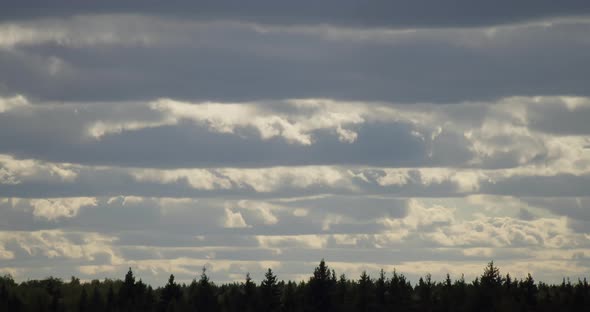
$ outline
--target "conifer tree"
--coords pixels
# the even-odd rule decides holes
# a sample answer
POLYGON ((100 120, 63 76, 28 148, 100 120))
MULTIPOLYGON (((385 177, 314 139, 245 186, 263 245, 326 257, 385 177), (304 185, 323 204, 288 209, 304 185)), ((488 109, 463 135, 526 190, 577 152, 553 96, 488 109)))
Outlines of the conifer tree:
POLYGON ((104 306, 102 297, 99 290, 99 283, 93 285, 93 289, 92 296, 90 300, 90 310, 94 312, 104 311, 104 306))
POLYGON ((314 270, 313 276, 309 282, 309 291, 310 307, 309 307, 311 311, 332 311, 332 304, 330 296, 331 294, 332 282, 330 276, 330 271, 323 258, 318 266, 314 270))
POLYGON ((110 283, 107 295, 106 310, 106 311, 110 312, 115 311, 116 307, 115 296, 112 283, 110 283))
POLYGON ((130 267, 127 273, 126 273, 124 281, 119 290, 118 296, 119 302, 119 308, 123 311, 133 311, 135 307, 136 302, 135 301, 135 277, 130 267))
POLYGON ((416 287, 416 291, 420 301, 420 311, 432 311, 435 305, 433 293, 434 289, 434 285, 430 274, 427 274, 424 278, 420 277, 418 284, 416 287))
POLYGON ((172 273, 169 278, 168 282, 164 288, 161 292, 159 305, 161 311, 167 311, 171 309, 173 310, 181 296, 182 295, 180 286, 174 282, 175 277, 172 273), (174 306, 171 308, 168 306, 170 305, 174 306))
POLYGON ((281 311, 288 312, 296 311, 297 306, 296 295, 296 288, 297 286, 295 282, 290 281, 289 280, 285 286, 282 296, 281 303, 281 311))
POLYGON ((391 279, 389 285, 390 306, 395 307, 397 311, 406 311, 410 309, 410 305, 412 293, 413 289, 409 282, 404 275, 399 273, 394 269, 394 271, 391 279))
POLYGON ((387 279, 385 273, 383 269, 381 269, 379 273, 379 276, 375 283, 376 298, 376 302, 377 310, 384 310, 386 305, 385 299, 387 290, 387 279))
POLYGON ((277 285, 277 277, 273 273, 270 267, 265 274, 265 278, 262 282, 260 287, 261 293, 261 307, 262 311, 278 311, 280 304, 280 292, 277 285))
POLYGON ((83 312, 88 311, 88 306, 89 308, 88 301, 88 296, 86 290, 86 288, 82 286, 82 289, 78 305, 78 311, 83 312))
POLYGON ((357 311, 369 311, 373 301, 373 283, 369 275, 364 271, 363 271, 358 282, 356 291, 357 295, 356 303, 357 311))
POLYGON ((245 282, 243 286, 244 292, 244 310, 248 312, 249 311, 255 311, 256 307, 256 285, 253 283, 249 273, 247 273, 245 282))
POLYGON ((194 279, 191 285, 192 290, 190 300, 192 307, 198 311, 217 311, 217 300, 215 295, 213 286, 210 282, 208 277, 206 273, 206 267, 202 267, 202 273, 198 282, 194 279))
POLYGON ((503 281, 499 268, 495 266, 493 260, 487 265, 481 278, 481 286, 487 289, 497 289, 502 285, 503 281))

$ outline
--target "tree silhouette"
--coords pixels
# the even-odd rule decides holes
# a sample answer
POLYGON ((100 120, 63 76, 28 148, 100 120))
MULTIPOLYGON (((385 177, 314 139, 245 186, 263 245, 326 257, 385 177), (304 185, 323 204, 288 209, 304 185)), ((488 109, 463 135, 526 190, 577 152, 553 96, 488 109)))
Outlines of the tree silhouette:
POLYGON ((322 259, 319 265, 314 270, 313 276, 309 282, 309 289, 310 307, 309 307, 311 311, 332 311, 332 304, 330 296, 333 284, 331 277, 330 271, 328 267, 325 263, 324 259, 322 259))
POLYGON ((373 283, 369 275, 364 271, 363 271, 358 282, 356 292, 357 296, 356 303, 357 311, 361 311, 364 312, 369 310, 373 302, 373 283))
POLYGON ((255 311, 256 307, 256 285, 253 283, 249 273, 247 273, 245 282, 243 285, 243 304, 242 308, 247 312, 251 311, 255 311))
POLYGON ((120 288, 117 296, 119 300, 119 306, 122 311, 135 311, 135 298, 136 300, 135 291, 135 278, 131 268, 130 267, 125 276, 123 283, 120 288))
POLYGON ((100 293, 99 286, 100 288, 100 284, 97 280, 98 283, 94 284, 93 287, 92 296, 90 300, 90 310, 94 312, 104 311, 104 306, 102 297, 100 293))
POLYGON ((115 311, 116 305, 115 299, 115 295, 112 283, 109 286, 108 290, 106 306, 106 311, 110 312, 115 311))
POLYGON ((477 300, 475 302, 475 308, 481 311, 495 311, 501 301, 500 298, 501 288, 504 282, 504 280, 500 273, 499 268, 495 266, 492 260, 485 268, 483 273, 479 280, 475 281, 478 288, 477 300))
POLYGON ((481 278, 481 286, 487 289, 497 289, 502 285, 503 281, 499 268, 495 266, 493 260, 487 265, 481 278))
POLYGON ((417 296, 418 294, 420 301, 419 308, 422 311, 428 312, 433 311, 435 305, 434 294, 433 295, 434 289, 434 285, 431 278, 431 274, 427 274, 424 278, 420 277, 418 284, 416 287, 417 296))
POLYGON ((198 311, 217 311, 217 300, 215 294, 213 285, 210 282, 208 277, 206 273, 206 267, 203 267, 201 275, 199 281, 193 280, 190 287, 190 305, 198 311))
POLYGON ((283 294, 281 300, 281 311, 288 312, 296 311, 298 307, 297 294, 297 283, 290 281, 288 281, 284 288, 283 294))
POLYGON ((376 281, 375 283, 376 301, 375 303, 377 312, 378 311, 384 311, 386 308, 386 298, 388 285, 386 284, 388 283, 385 272, 382 268, 379 273, 379 277, 376 281))
POLYGON ((159 311, 167 311, 174 310, 177 305, 177 301, 180 299, 182 294, 180 286, 175 283, 173 274, 171 274, 169 278, 168 282, 164 288, 161 292, 159 305, 160 307, 159 311))
POLYGON ((397 311, 406 311, 410 310, 410 304, 412 297, 413 289, 411 285, 404 275, 398 273, 394 269, 393 275, 390 281, 389 294, 390 306, 396 307, 397 311))
POLYGON ((89 305, 87 292, 85 287, 82 287, 82 290, 79 301, 78 308, 80 312, 88 311, 89 305))
POLYGON ((280 291, 278 288, 276 275, 274 275, 270 267, 265 274, 265 278, 262 282, 260 286, 260 294, 261 292, 260 303, 261 311, 278 311, 280 307, 280 291))
POLYGON ((29 280, 17 284, 10 276, 0 277, 0 312, 43 311, 75 312, 80 311, 110 311, 114 312, 137 311, 155 312, 168 311, 286 311, 396 311, 431 311, 435 312, 456 311, 500 311, 504 312, 539 311, 588 311, 590 304, 590 286, 585 278, 581 278, 574 284, 566 277, 561 284, 554 285, 537 282, 530 273, 521 280, 507 274, 503 277, 493 262, 486 264, 483 274, 468 284, 463 276, 453 282, 448 274, 444 280, 435 283, 430 275, 422 276, 414 286, 403 275, 394 270, 389 280, 383 271, 379 272, 378 278, 374 280, 364 271, 357 280, 349 279, 343 274, 336 280, 336 272, 329 269, 325 262, 321 261, 307 282, 280 281, 272 270, 267 270, 263 281, 257 286, 247 273, 245 283, 228 283, 217 286, 209 280, 205 268, 198 280, 194 279, 189 286, 177 283, 174 275, 170 275, 166 285, 155 289, 136 279, 130 268, 123 280, 94 280, 87 284, 74 277, 66 284, 60 279, 51 277, 41 280, 29 280))

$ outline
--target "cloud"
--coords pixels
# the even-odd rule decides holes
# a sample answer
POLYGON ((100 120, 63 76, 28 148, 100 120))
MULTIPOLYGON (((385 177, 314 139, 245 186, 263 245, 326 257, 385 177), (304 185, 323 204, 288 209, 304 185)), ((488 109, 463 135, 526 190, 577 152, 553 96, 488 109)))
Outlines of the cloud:
POLYGON ((590 134, 590 128, 586 121, 590 116, 590 102, 587 98, 565 97, 560 98, 550 98, 538 99, 535 104, 530 105, 527 110, 528 124, 531 128, 541 131, 549 133, 565 135, 586 135, 590 134))
POLYGON ((10 155, 0 154, 0 184, 19 184, 25 181, 49 181, 53 180, 64 181, 72 181, 77 177, 77 173, 73 166, 66 164, 55 164, 42 162, 31 159, 17 159, 10 155))
MULTIPOLYGON (((284 137, 287 141, 306 145, 312 144, 311 132, 323 129, 334 129, 339 136, 339 140, 344 142, 353 143, 357 136, 355 132, 343 128, 347 126, 363 123, 365 119, 357 112, 351 112, 332 104, 321 111, 316 111, 310 116, 292 116, 266 114, 258 110, 255 105, 247 104, 236 104, 206 103, 198 105, 166 99, 162 99, 152 103, 152 108, 165 113, 170 120, 186 119, 205 124, 213 131, 223 133, 234 133, 236 128, 251 127, 255 128, 263 139, 267 139, 277 136, 284 137), (331 108, 338 111, 334 112, 328 110, 331 108)), ((295 106, 308 106, 312 105, 316 107, 322 105, 321 100, 317 104, 313 101, 302 102, 293 101, 295 106)))
POLYGON ((298 247, 303 246, 316 249, 325 247, 326 241, 326 237, 317 236, 313 235, 299 235, 295 236, 258 236, 257 239, 261 248, 273 248, 298 247))
MULTIPOLYGON (((380 201, 355 197, 349 208, 340 204, 348 202, 346 197, 326 202, 329 197, 305 198, 295 201, 246 201, 169 198, 137 198, 115 197, 97 199, 97 208, 81 210, 74 218, 56 220, 59 230, 0 231, 0 245, 9 267, 36 265, 33 276, 44 274, 44 267, 66 274, 74 263, 79 263, 81 276, 91 278, 106 274, 110 276, 130 265, 146 280, 159 284, 164 273, 179 272, 179 278, 190 280, 204 263, 213 267, 218 280, 230 279, 228 274, 243 274, 253 268, 248 264, 271 261, 285 277, 309 274, 317 258, 325 257, 341 272, 352 274, 364 263, 376 272, 379 268, 394 269, 416 277, 426 268, 411 267, 425 258, 435 259, 431 264, 470 260, 478 270, 489 256, 505 264, 510 271, 515 265, 525 265, 533 257, 543 263, 547 261, 570 263, 569 257, 588 247, 588 238, 569 229, 567 221, 564 217, 542 216, 532 220, 520 220, 497 210, 479 209, 479 205, 501 202, 497 197, 477 198, 476 205, 458 198, 440 199, 410 199, 401 204, 399 199, 388 201, 407 208, 405 213, 385 213, 387 200, 383 198, 384 210, 375 209, 374 218, 363 218, 357 206, 373 207, 380 201), (341 232, 345 225, 368 221, 369 226, 358 232, 341 232), (291 215, 295 209, 307 209, 308 214, 298 217, 291 215), (287 218, 303 218, 306 229, 287 218), (84 226, 85 232, 69 229, 68 223, 76 227, 84 226), (329 229, 323 228, 324 220, 334 220, 329 229), (316 228, 308 227, 315 219, 316 228), (104 220, 110 220, 110 230, 104 220), (269 231, 273 226, 278 231, 269 231)), ((580 267, 571 266, 571 273, 579 272, 580 267)), ((518 214, 519 206, 514 206, 514 216, 518 214)), ((469 270, 452 272, 471 274, 469 270)), ((8 216, 3 208, 2 219, 8 216)))
POLYGON ((566 4, 558 5, 551 1, 524 1, 516 5, 508 0, 497 1, 494 5, 482 4, 477 5, 469 1, 440 2, 434 3, 422 0, 409 3, 404 1, 373 1, 369 3, 359 3, 351 0, 339 1, 326 1, 319 4, 310 0, 300 1, 296 3, 278 4, 272 1, 262 0, 252 1, 251 5, 245 7, 229 1, 204 2, 198 1, 175 0, 164 5, 155 1, 133 1, 123 4, 117 1, 108 0, 97 4, 80 4, 74 1, 63 0, 55 2, 53 6, 44 10, 27 10, 36 2, 27 1, 11 4, 0 14, 0 19, 9 20, 78 15, 89 15, 95 13, 121 13, 138 12, 150 15, 157 14, 173 18, 182 18, 212 20, 236 20, 285 25, 300 24, 323 24, 395 27, 458 27, 510 23, 560 16, 578 16, 590 13, 588 6, 584 1, 571 1, 566 4), (460 12, 452 8, 461 8, 460 12))
POLYGON ((24 232, 8 232, 4 231, 0 233, 0 241, 5 245, 9 243, 18 248, 19 258, 23 256, 22 252, 25 252, 26 257, 42 256, 50 259, 54 258, 65 259, 81 259, 89 261, 95 261, 100 256, 104 254, 108 255, 111 261, 115 263, 121 259, 117 257, 117 252, 109 246, 117 238, 102 235, 95 233, 65 232, 61 230, 42 230, 44 231, 24 232))
POLYGON ((18 95, 13 97, 7 98, 0 98, 0 113, 3 113, 10 110, 29 105, 29 104, 26 98, 21 95, 18 95))
POLYGON ((590 239, 587 191, 590 184, 588 62, 589 7, 585 2, 560 4, 545 0, 515 5, 504 1, 476 5, 469 1, 424 3, 338 1, 278 3, 264 0, 239 8, 225 2, 141 2, 141 8, 108 0, 100 5, 58 1, 46 10, 28 10, 27 0, 0 11, 0 162, 0 256, 4 269, 22 280, 50 276, 69 277, 73 272, 85 279, 122 276, 130 266, 143 280, 160 286, 172 272, 182 281, 192 281, 206 265, 214 281, 242 280, 249 270, 258 280, 269 266, 285 279, 306 279, 322 257, 341 273, 398 269, 414 280, 423 273, 477 276, 491 258, 512 274, 536 273, 539 280, 560 282, 563 274, 579 277, 590 269, 590 239))
POLYGON ((153 39, 144 33, 133 31, 137 26, 137 22, 144 19, 138 16, 128 16, 127 22, 114 16, 103 15, 98 17, 94 16, 77 16, 66 19, 57 20, 52 18, 29 21, 24 21, 17 23, 0 23, 0 49, 12 49, 22 46, 31 46, 43 44, 55 44, 60 46, 77 47, 83 47, 99 45, 148 45, 153 39), (114 28, 112 24, 104 23, 109 20, 114 20, 118 23, 125 23, 127 27, 119 28, 114 28))
POLYGON ((231 209, 227 208, 225 210, 225 215, 226 219, 224 223, 224 227, 229 228, 241 228, 248 227, 248 226, 244 220, 240 212, 233 212, 231 209))
POLYGON ((84 197, 80 197, 76 198, 64 198, 42 199, 31 200, 30 203, 33 208, 33 216, 41 218, 45 218, 48 220, 54 220, 60 218, 71 218, 77 215, 80 208, 88 206, 96 206, 97 202, 96 198, 84 197))
POLYGON ((587 19, 561 17, 493 27, 445 28, 428 27, 401 31, 395 29, 352 26, 298 25, 269 26, 252 22, 173 19, 160 16, 124 15, 92 15, 73 18, 8 22, 0 28, 10 39, 4 44, 11 49, 0 49, 0 71, 12 73, 3 80, 3 89, 51 101, 131 101, 173 97, 191 102, 227 102, 298 98, 328 98, 345 100, 447 103, 495 99, 512 96, 547 95, 568 95, 589 96, 584 84, 588 79, 586 71, 581 70, 588 61, 587 19), (39 34, 45 31, 60 34, 39 34))
POLYGON ((430 237, 442 245, 461 246, 473 246, 474 244, 492 247, 511 246, 536 245, 552 248, 557 248, 567 246, 571 247, 580 244, 587 244, 586 240, 571 233, 566 224, 566 219, 539 219, 531 221, 520 221, 508 218, 480 218, 472 221, 456 224, 433 234, 430 237), (465 237, 464 233, 472 233, 465 237))
POLYGON ((77 103, 59 104, 43 103, 32 106, 26 115, 0 115, 1 127, 11 131, 2 133, 5 139, 0 145, 0 151, 5 150, 18 155, 51 161, 141 167, 176 167, 213 166, 224 163, 239 166, 259 167, 264 166, 347 163, 372 163, 381 165, 398 162, 408 164, 426 162, 446 163, 470 157, 465 147, 457 146, 453 149, 450 144, 461 145, 460 134, 444 131, 433 137, 428 126, 420 122, 419 113, 361 103, 311 99, 283 101, 272 105, 265 102, 257 103, 179 104, 182 112, 160 111, 147 103, 103 103, 89 104, 77 103), (165 148, 154 148, 154 142, 171 145, 165 148), (183 146, 184 153, 174 152, 179 146, 183 146), (239 155, 232 152, 235 147, 242 151, 239 155), (12 135, 18 135, 20 140, 11 140, 12 135), (233 113, 221 114, 223 108, 233 113), (421 154, 429 148, 429 155, 421 154), (36 127, 25 127, 26 123, 36 127), (291 111, 288 115, 285 108, 291 111))

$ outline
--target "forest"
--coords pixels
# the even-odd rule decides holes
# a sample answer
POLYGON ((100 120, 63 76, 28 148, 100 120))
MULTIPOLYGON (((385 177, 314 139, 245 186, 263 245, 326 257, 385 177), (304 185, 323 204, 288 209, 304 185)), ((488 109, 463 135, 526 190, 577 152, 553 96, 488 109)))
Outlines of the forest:
POLYGON ((210 280, 204 267, 199 278, 195 278, 189 285, 176 283, 174 275, 170 276, 165 286, 154 289, 137 278, 130 268, 123 280, 94 280, 84 283, 73 276, 68 283, 52 276, 41 280, 29 280, 18 283, 9 275, 0 276, 0 311, 110 311, 114 312, 135 311, 347 311, 590 311, 590 286, 585 278, 574 282, 564 278, 561 284, 554 285, 535 281, 530 274, 524 279, 514 279, 509 274, 503 275, 493 262, 487 263, 481 275, 469 283, 462 277, 453 281, 448 274, 444 281, 433 281, 430 275, 426 275, 413 284, 401 273, 395 271, 388 273, 381 270, 377 277, 371 277, 365 271, 355 280, 342 275, 338 275, 322 260, 307 281, 280 281, 270 268, 266 271, 264 280, 255 284, 247 273, 244 281, 225 284, 217 284, 210 280))

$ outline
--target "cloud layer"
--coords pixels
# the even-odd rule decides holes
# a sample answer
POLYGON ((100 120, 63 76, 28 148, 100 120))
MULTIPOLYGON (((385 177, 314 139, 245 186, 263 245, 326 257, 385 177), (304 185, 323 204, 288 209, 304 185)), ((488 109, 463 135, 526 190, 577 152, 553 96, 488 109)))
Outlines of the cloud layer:
POLYGON ((557 282, 564 276, 578 277, 588 273, 590 236, 590 97, 588 86, 589 8, 583 1, 557 5, 549 0, 519 5, 496 2, 492 8, 461 1, 423 4, 392 1, 361 4, 354 1, 313 3, 306 1, 280 6, 270 1, 255 1, 251 6, 238 8, 223 2, 142 2, 141 8, 109 0, 96 4, 59 1, 46 10, 24 10, 26 2, 8 5, 0 14, 0 256, 3 271, 20 279, 77 274, 85 279, 121 276, 130 265, 144 280, 160 286, 172 271, 181 282, 193 279, 204 264, 217 282, 241 279, 250 271, 257 280, 268 266, 285 279, 304 279, 322 257, 341 273, 398 269, 413 278, 425 273, 476 276, 491 258, 516 277, 531 272, 544 281, 557 282))

